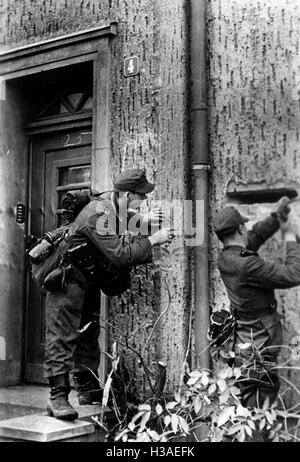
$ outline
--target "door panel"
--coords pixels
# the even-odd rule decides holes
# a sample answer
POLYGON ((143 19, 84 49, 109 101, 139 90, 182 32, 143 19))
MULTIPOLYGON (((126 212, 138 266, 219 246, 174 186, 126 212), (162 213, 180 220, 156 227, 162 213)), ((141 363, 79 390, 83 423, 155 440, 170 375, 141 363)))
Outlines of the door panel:
MULTIPOLYGON (((40 237, 46 232, 54 229, 59 225, 56 212, 60 205, 60 201, 66 191, 89 189, 91 176, 91 136, 89 132, 82 133, 76 131, 66 134, 62 133, 32 137, 31 142, 31 186, 29 194, 30 210, 29 233, 31 242, 40 237), (77 141, 72 143, 71 139, 77 141)), ((43 376, 43 369, 45 334, 45 291, 37 287, 28 273, 27 307, 26 314, 26 329, 25 380, 40 383, 46 382, 43 376)))

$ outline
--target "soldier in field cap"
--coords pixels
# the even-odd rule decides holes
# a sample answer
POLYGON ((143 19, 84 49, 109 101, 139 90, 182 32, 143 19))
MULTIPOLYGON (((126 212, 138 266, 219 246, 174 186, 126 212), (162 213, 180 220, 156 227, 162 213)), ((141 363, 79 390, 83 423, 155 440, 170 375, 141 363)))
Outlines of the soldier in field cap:
POLYGON ((216 217, 213 224, 215 233, 217 234, 219 238, 226 235, 226 234, 230 234, 237 230, 238 227, 244 223, 248 222, 250 220, 247 218, 242 216, 238 210, 232 206, 229 206, 222 210, 216 217))
POLYGON ((98 341, 99 331, 99 317, 94 315, 99 311, 100 301, 99 297, 100 289, 107 295, 117 295, 128 288, 128 268, 151 262, 153 246, 170 242, 174 236, 170 228, 159 229, 163 216, 161 210, 151 210, 147 217, 137 216, 138 220, 144 220, 158 226, 152 235, 133 236, 129 241, 125 239, 128 219, 133 216, 141 203, 154 188, 154 184, 148 181, 144 171, 140 169, 129 169, 116 176, 113 182, 114 190, 100 193, 83 208, 71 225, 67 242, 69 255, 73 255, 72 264, 76 271, 66 280, 63 290, 47 291, 46 304, 46 319, 45 376, 49 379, 51 390, 47 408, 50 415, 59 419, 74 420, 78 415, 67 399, 70 391, 69 372, 73 372, 74 382, 78 395, 79 404, 90 404, 101 401, 102 393, 97 378, 100 356, 98 341))
POLYGON ((262 221, 255 224, 252 229, 248 231, 246 225, 248 218, 242 216, 235 207, 226 207, 217 214, 212 222, 214 231, 223 244, 223 249, 219 254, 218 267, 227 290, 231 312, 236 316, 236 325, 235 330, 230 339, 233 343, 236 356, 235 363, 238 367, 249 359, 255 349, 260 352, 264 365, 260 367, 258 362, 249 373, 249 379, 240 383, 242 402, 244 406, 261 406, 268 395, 271 402, 275 400, 279 389, 279 382, 275 371, 270 369, 275 365, 282 341, 282 329, 280 317, 276 310, 277 306, 274 290, 291 288, 300 284, 300 245, 296 238, 298 231, 297 226, 290 213, 289 199, 285 197, 279 203, 269 217, 262 221), (280 228, 286 245, 286 260, 284 264, 263 260, 257 253, 260 246, 280 228), (239 344, 249 343, 253 346, 245 350, 239 350, 239 344), (269 364, 269 369, 264 368, 269 364))

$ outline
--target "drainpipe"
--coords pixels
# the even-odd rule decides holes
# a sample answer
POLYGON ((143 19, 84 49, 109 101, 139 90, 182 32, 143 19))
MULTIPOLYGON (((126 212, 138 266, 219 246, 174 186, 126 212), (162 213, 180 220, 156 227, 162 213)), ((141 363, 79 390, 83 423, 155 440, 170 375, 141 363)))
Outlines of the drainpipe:
POLYGON ((203 240, 201 244, 194 247, 194 310, 195 354, 196 367, 210 368, 210 357, 206 335, 209 322, 209 275, 208 252, 208 175, 210 168, 208 157, 208 131, 207 120, 208 116, 207 99, 206 56, 206 0, 191 0, 191 81, 192 85, 191 96, 192 147, 193 157, 192 163, 193 169, 194 202, 200 201, 204 208, 202 216, 203 217, 203 223, 197 223, 198 233, 199 231, 199 226, 203 226, 203 240))

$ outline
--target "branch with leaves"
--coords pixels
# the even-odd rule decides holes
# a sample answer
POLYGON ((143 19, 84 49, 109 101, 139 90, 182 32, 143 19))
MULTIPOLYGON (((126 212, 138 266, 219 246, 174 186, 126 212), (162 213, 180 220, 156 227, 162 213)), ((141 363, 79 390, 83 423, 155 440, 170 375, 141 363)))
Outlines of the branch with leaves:
MULTIPOLYGON (((268 441, 299 441, 296 432, 298 425, 291 427, 290 421, 300 421, 300 415, 286 408, 281 395, 272 404, 267 397, 262 407, 245 408, 241 403, 239 383, 245 378, 245 372, 250 366, 250 362, 241 367, 231 366, 222 361, 218 361, 213 371, 205 369, 191 370, 186 362, 185 366, 184 382, 171 399, 162 393, 159 398, 156 394, 136 407, 136 411, 130 420, 120 420, 114 429, 114 441, 133 442, 164 442, 171 441, 179 437, 193 436, 197 440, 196 429, 204 423, 207 429, 207 436, 205 440, 210 442, 233 441, 242 442, 254 440, 263 434, 268 441)), ((241 350, 249 348, 249 344, 241 344, 241 350)))

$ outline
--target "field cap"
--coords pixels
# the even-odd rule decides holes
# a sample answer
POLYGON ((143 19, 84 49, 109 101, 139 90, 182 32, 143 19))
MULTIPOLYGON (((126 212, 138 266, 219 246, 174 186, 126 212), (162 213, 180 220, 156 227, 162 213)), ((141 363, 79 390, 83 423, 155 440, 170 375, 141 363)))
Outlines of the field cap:
POLYGON ((124 192, 128 191, 133 193, 146 194, 150 193, 154 189, 155 185, 149 182, 146 178, 145 171, 140 169, 130 169, 122 172, 116 177, 113 183, 115 190, 124 192))
POLYGON ((237 209, 231 206, 228 206, 218 213, 213 222, 213 228, 218 237, 221 237, 225 235, 233 233, 238 227, 240 225, 249 221, 249 218, 243 217, 237 209))

